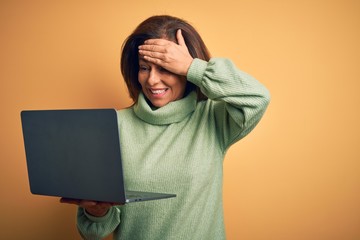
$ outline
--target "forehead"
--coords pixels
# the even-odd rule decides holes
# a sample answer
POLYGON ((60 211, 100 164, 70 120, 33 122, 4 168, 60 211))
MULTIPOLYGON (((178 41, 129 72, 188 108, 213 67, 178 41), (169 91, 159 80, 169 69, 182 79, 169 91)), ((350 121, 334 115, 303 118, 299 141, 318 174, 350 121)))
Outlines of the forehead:
POLYGON ((139 61, 139 64, 156 65, 144 59, 143 56, 139 56, 138 63, 139 61))
POLYGON ((147 62, 144 58, 145 57, 139 54, 138 59, 140 63, 140 61, 147 62))

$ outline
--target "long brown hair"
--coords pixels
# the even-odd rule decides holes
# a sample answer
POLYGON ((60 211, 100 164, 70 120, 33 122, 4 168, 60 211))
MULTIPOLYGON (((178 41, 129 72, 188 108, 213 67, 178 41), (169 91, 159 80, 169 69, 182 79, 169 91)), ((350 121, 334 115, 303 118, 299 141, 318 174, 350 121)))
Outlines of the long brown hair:
MULTIPOLYGON (((130 96, 134 102, 137 102, 138 96, 141 90, 141 86, 138 80, 139 63, 138 62, 138 46, 143 44, 145 40, 150 39, 161 38, 176 42, 176 33, 178 29, 181 29, 185 42, 190 54, 194 58, 198 58, 207 61, 210 59, 210 54, 206 46, 198 32, 186 21, 176 17, 165 15, 160 15, 158 16, 153 16, 140 23, 130 36, 129 35, 122 45, 121 66, 121 72, 126 83, 130 96)), ((197 86, 190 82, 187 82, 187 91, 195 90, 197 93, 198 101, 208 99, 200 90, 197 86)))

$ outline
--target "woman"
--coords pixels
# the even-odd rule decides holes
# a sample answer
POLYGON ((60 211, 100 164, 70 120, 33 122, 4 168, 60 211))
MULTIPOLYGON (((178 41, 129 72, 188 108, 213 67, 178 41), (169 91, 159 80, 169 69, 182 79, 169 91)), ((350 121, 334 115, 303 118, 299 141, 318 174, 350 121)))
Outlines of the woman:
POLYGON ((266 88, 253 78, 240 70, 228 59, 210 58, 206 47, 196 30, 184 20, 169 16, 153 16, 141 23, 125 41, 121 58, 121 70, 134 104, 131 108, 118 111, 118 115, 126 188, 147 191, 177 193, 177 198, 116 206, 112 203, 102 203, 87 201, 73 201, 62 199, 62 202, 79 204, 77 219, 79 232, 85 239, 100 239, 112 233, 115 239, 134 239, 138 240, 165 239, 200 239, 213 240, 225 239, 222 196, 223 162, 225 154, 229 147, 249 133, 260 120, 269 102, 269 94, 266 88))

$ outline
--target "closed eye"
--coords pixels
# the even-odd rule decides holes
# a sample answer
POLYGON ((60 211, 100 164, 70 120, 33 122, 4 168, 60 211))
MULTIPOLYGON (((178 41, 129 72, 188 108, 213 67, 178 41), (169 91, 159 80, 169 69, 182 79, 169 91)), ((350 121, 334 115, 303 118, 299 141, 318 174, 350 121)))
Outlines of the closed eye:
POLYGON ((149 67, 144 65, 140 65, 139 68, 140 71, 148 71, 151 69, 149 67))

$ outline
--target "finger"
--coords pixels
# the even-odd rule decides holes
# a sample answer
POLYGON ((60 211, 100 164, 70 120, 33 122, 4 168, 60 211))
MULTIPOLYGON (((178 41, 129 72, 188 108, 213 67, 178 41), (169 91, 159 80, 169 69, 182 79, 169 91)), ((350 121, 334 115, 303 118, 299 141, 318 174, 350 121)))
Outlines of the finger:
POLYGON ((85 200, 81 200, 79 203, 80 206, 85 207, 89 207, 96 206, 97 204, 97 202, 95 201, 85 200))
POLYGON ((182 30, 180 29, 178 29, 176 34, 178 43, 180 46, 186 46, 185 41, 182 35, 182 30))
POLYGON ((149 51, 143 50, 139 50, 139 54, 141 55, 146 59, 145 57, 147 57, 159 59, 164 60, 165 58, 164 54, 162 53, 149 51))
POLYGON ((100 207, 110 207, 118 205, 123 205, 123 203, 108 202, 97 202, 97 205, 100 207))
POLYGON ((166 51, 165 47, 157 45, 152 45, 148 44, 150 45, 141 45, 138 47, 140 51, 141 50, 155 52, 162 52, 162 53, 166 52, 166 51))
POLYGON ((165 45, 169 43, 170 41, 165 39, 161 39, 161 38, 159 39, 149 39, 145 40, 143 45, 165 45))
POLYGON ((148 56, 144 55, 146 56, 143 56, 143 59, 148 62, 152 63, 156 65, 164 67, 163 64, 164 66, 164 61, 160 59, 156 58, 155 58, 148 56))
POLYGON ((62 203, 73 204, 79 205, 80 201, 81 200, 69 198, 60 198, 60 202, 62 203))

